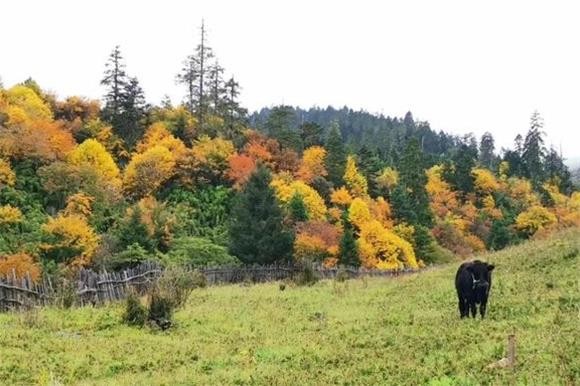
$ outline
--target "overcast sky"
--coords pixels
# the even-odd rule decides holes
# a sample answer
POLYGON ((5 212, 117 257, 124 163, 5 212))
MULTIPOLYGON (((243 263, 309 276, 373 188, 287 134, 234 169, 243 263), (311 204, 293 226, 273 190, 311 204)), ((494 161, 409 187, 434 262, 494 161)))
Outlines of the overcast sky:
POLYGON ((429 121, 434 129, 442 129, 453 133, 492 132, 500 146, 509 146, 517 133, 525 133, 531 113, 536 109, 544 116, 548 145, 562 146, 565 157, 580 157, 580 126, 577 114, 580 104, 580 5, 575 1, 408 1, 170 1, 53 1, 7 0, 0 5, 0 75, 6 87, 30 77, 60 96, 77 95, 98 98, 104 93, 99 84, 107 57, 116 44, 120 44, 130 74, 138 77, 150 102, 157 104, 166 93, 177 104, 184 94, 174 80, 183 60, 198 42, 200 19, 205 18, 210 44, 229 74, 233 74, 243 87, 241 101, 250 110, 281 103, 304 106, 344 106, 398 116, 411 109, 416 119, 429 121))

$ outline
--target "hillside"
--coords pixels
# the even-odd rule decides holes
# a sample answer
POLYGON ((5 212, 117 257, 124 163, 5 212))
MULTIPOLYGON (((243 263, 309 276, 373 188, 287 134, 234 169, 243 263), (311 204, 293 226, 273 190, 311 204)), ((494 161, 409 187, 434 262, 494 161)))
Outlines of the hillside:
POLYGON ((60 384, 102 385, 169 384, 415 384, 449 385, 504 384, 572 385, 580 383, 580 331, 578 327, 580 287, 577 275, 580 270, 580 230, 570 230, 541 241, 533 241, 480 257, 496 264, 488 317, 484 320, 458 320, 453 283, 456 264, 435 268, 416 275, 391 279, 360 279, 339 283, 326 280, 311 287, 292 287, 280 292, 277 283, 249 286, 230 286, 212 287, 194 292, 185 308, 176 314, 176 326, 165 333, 120 325, 121 305, 67 310, 47 309, 34 313, 0 315, 0 379, 7 384, 60 384), (517 366, 515 370, 485 370, 486 366, 505 355, 506 335, 515 332, 517 339, 517 366))

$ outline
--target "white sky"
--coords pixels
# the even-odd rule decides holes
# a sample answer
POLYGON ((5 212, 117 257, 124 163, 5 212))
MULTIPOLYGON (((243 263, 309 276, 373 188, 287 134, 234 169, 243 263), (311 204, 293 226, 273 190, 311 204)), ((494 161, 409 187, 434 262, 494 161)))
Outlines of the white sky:
POLYGON ((580 126, 577 114, 580 103, 580 3, 573 1, 441 1, 254 1, 64 1, 7 0, 0 5, 0 75, 6 88, 30 76, 60 96, 79 95, 97 98, 104 93, 99 84, 108 54, 116 44, 120 44, 129 73, 138 77, 150 102, 157 104, 166 93, 177 103, 184 94, 174 80, 183 60, 197 43, 200 20, 205 17, 209 42, 229 74, 233 73, 242 86, 242 103, 251 110, 274 104, 348 106, 401 117, 409 109, 417 119, 428 120, 433 128, 459 133, 491 131, 500 146, 509 146, 517 133, 525 133, 531 113, 537 108, 543 116, 549 144, 561 145, 566 158, 580 157, 580 126))

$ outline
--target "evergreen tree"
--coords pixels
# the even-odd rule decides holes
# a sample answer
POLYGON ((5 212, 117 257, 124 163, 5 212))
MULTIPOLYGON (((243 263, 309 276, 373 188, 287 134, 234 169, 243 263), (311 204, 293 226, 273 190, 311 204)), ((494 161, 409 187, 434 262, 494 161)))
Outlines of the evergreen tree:
POLYGON ((209 99, 211 104, 211 108, 213 113, 218 116, 224 116, 225 114, 224 110, 225 100, 225 91, 226 93, 225 85, 223 80, 223 76, 224 68, 220 66, 217 59, 214 64, 210 66, 208 73, 209 87, 210 85, 209 94, 209 99))
POLYGON ((491 170, 493 170, 495 166, 495 157, 494 152, 495 148, 494 139, 491 133, 487 132, 482 135, 479 148, 480 153, 479 160, 481 165, 491 170))
POLYGON ((340 241, 339 248, 339 264, 346 266, 354 266, 356 267, 360 265, 360 260, 353 227, 348 217, 348 213, 346 210, 343 214, 343 221, 344 231, 340 241))
POLYGON ((283 148, 290 148, 298 151, 302 151, 302 143, 301 138, 298 132, 294 127, 295 121, 295 112, 291 106, 280 105, 273 108, 265 124, 265 128, 268 134, 277 140, 283 148))
POLYGON ((191 113, 196 115, 200 127, 205 127, 205 121, 209 106, 210 98, 208 90, 211 86, 207 84, 209 81, 210 61, 214 56, 211 47, 208 46, 206 40, 206 33, 204 21, 202 20, 200 41, 195 50, 194 54, 188 56, 184 62, 184 66, 181 71, 177 76, 177 83, 185 85, 187 90, 187 105, 191 113))
POLYGON ((310 122, 306 122, 300 126, 299 130, 301 134, 302 142, 305 149, 312 146, 323 146, 323 130, 322 126, 321 126, 316 123, 310 122))
POLYGON ((468 142, 464 141, 460 146, 458 150, 452 159, 453 163, 453 167, 448 164, 445 168, 444 177, 453 187, 456 190, 465 195, 474 191, 474 176, 472 175, 472 171, 476 164, 477 152, 473 145, 468 142))
POLYGON ((246 118, 247 110, 241 107, 238 101, 240 86, 232 76, 224 85, 225 90, 224 109, 225 116, 224 117, 225 124, 227 131, 225 134, 226 139, 236 140, 241 134, 246 118))
POLYGON ((293 245, 293 234, 284 227, 282 211, 279 206, 273 189, 270 185, 271 179, 270 173, 265 167, 261 166, 252 175, 243 190, 239 195, 232 211, 232 221, 230 227, 230 252, 246 264, 267 264, 290 259, 293 245))
POLYGON ((142 135, 144 130, 143 125, 143 120, 147 108, 143 91, 136 77, 129 77, 126 73, 122 55, 119 46, 116 46, 110 56, 106 66, 104 77, 100 83, 108 88, 105 97, 105 105, 102 111, 103 119, 111 124, 116 134, 123 139, 126 145, 131 148, 142 135))
POLYGON ((302 195, 296 192, 291 198, 288 204, 289 217, 293 223, 308 221, 308 214, 306 206, 303 199, 302 195))
POLYGON ((335 121, 332 126, 325 146, 327 153, 325 161, 328 174, 328 180, 336 187, 343 185, 343 179, 346 163, 346 153, 340 130, 337 123, 335 121))
POLYGON ((103 117, 106 121, 111 123, 115 127, 119 125, 119 117, 121 115, 125 89, 129 81, 125 69, 125 64, 118 44, 113 50, 106 63, 104 77, 100 83, 108 89, 104 97, 105 103, 103 110, 103 117))
POLYGON ((524 140, 522 151, 522 162, 524 170, 524 175, 531 180, 535 187, 539 187, 544 180, 543 160, 545 156, 545 151, 542 128, 543 128, 542 118, 537 111, 532 114, 530 125, 530 128, 524 140))
POLYGON ((120 137, 124 139, 129 148, 132 148, 143 135, 144 131, 144 119, 146 115, 147 106, 142 88, 140 86, 137 78, 132 76, 127 84, 124 91, 122 103, 122 113, 120 117, 121 123, 119 130, 120 137))
POLYGON ((573 187, 571 179, 571 174, 561 155, 552 147, 547 154, 545 160, 545 167, 546 177, 553 183, 557 185, 562 193, 567 194, 571 194, 573 187))
MULTIPOLYGON (((429 205, 429 201, 426 189, 427 177, 425 173, 423 154, 416 139, 411 139, 408 143, 401 162, 399 184, 394 190, 392 199, 399 201, 400 208, 396 209, 395 213, 398 218, 406 221, 411 224, 418 224, 426 226, 430 226, 432 221, 432 217, 429 205)), ((398 205, 393 202, 394 206, 398 205)))

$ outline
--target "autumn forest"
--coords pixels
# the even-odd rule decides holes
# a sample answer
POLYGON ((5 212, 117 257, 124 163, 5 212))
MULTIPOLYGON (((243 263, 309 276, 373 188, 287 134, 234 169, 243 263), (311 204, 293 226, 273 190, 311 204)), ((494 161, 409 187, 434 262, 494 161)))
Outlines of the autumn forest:
POLYGON ((386 270, 415 269, 488 250, 496 250, 567 227, 580 225, 580 196, 560 152, 544 145, 543 122, 539 112, 532 112, 528 131, 517 137, 511 149, 497 149, 492 134, 459 136, 432 130, 428 122, 416 121, 410 112, 403 117, 391 117, 343 108, 302 108, 280 105, 249 113, 239 101, 240 86, 232 76, 228 78, 203 34, 196 49, 180 64, 176 63, 176 82, 183 87, 183 102, 174 106, 168 99, 158 105, 149 104, 120 47, 115 47, 105 65, 101 84, 106 91, 101 101, 72 95, 60 100, 30 78, 17 85, 0 85, 0 274, 67 276, 82 267, 117 270, 151 260, 167 265, 209 266, 287 262, 312 262, 329 266, 349 265, 386 270))

